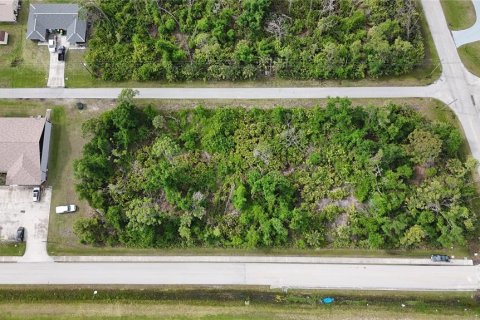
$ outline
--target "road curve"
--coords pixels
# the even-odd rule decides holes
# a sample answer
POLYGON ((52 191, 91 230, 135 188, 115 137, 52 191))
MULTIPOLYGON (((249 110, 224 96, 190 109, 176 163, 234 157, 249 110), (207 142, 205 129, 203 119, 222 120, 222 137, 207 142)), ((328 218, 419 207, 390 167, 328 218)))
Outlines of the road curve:
POLYGON ((122 284, 131 285, 135 284, 178 285, 263 285, 271 287, 356 289, 375 290, 409 290, 422 291, 426 290, 447 291, 473 291, 479 288, 478 267, 468 266, 451 266, 447 267, 431 266, 332 265, 259 263, 24 263, 20 264, 6 263, 0 265, 0 284, 21 284, 25 285, 42 284, 122 284))

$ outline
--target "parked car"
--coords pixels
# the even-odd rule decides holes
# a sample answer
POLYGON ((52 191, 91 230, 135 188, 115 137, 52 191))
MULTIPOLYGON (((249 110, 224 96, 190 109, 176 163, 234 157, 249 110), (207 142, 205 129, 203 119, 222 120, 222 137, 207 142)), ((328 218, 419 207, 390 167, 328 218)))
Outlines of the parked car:
POLYGON ((24 239, 25 229, 24 227, 19 227, 17 230, 16 241, 21 242, 23 242, 24 239))
POLYGON ((62 214, 65 213, 72 213, 76 211, 77 209, 76 205, 72 204, 71 205, 57 206, 56 209, 56 213, 62 214))
POLYGON ((40 187, 34 187, 33 190, 33 201, 35 202, 39 202, 40 200, 40 196, 41 192, 40 191, 40 187))
POLYGON ((431 260, 434 262, 450 262, 450 257, 447 255, 438 254, 434 254, 431 256, 431 260))
POLYGON ((64 46, 63 46, 58 49, 58 61, 65 61, 65 54, 66 50, 64 46))
POLYGON ((50 38, 48 41, 48 48, 49 52, 54 53, 56 50, 56 42, 55 38, 50 38))

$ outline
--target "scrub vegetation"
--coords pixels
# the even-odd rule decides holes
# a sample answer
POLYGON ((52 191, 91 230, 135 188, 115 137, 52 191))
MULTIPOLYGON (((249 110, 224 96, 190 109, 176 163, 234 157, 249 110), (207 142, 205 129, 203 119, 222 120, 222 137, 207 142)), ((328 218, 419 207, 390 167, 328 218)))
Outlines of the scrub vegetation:
POLYGON ((422 64, 425 53, 421 29, 421 18, 415 0, 395 1, 364 0, 360 1, 335 1, 319 0, 303 1, 279 0, 214 1, 210 0, 177 1, 102 0, 93 5, 86 1, 86 7, 95 27, 89 42, 89 50, 85 59, 95 75, 101 79, 118 81, 133 80, 139 81, 158 80, 176 81, 181 80, 241 80, 263 78, 304 79, 360 79, 402 75, 408 73, 422 64))
POLYGON ((325 108, 289 108, 257 109, 229 108, 207 109, 200 106, 194 109, 175 111, 158 111, 150 107, 139 109, 133 103, 134 92, 126 89, 119 98, 117 107, 84 123, 83 131, 89 140, 84 146, 83 157, 74 163, 78 193, 96 210, 92 217, 77 220, 74 228, 82 243, 120 245, 134 247, 219 247, 252 248, 288 247, 301 248, 414 248, 428 246, 446 247, 465 244, 469 233, 475 230, 475 217, 470 203, 477 195, 471 174, 477 163, 471 158, 462 158, 462 134, 452 125, 441 121, 429 122, 413 109, 392 104, 382 107, 352 107, 349 100, 339 99, 330 100, 325 108))

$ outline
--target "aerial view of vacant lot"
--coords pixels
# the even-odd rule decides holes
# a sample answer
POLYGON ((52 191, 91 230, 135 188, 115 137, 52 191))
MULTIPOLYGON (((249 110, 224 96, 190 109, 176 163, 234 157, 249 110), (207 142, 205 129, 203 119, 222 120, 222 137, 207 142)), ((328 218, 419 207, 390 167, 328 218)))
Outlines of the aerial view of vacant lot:
POLYGON ((81 319, 310 319, 403 318, 414 319, 479 317, 479 229, 480 91, 480 23, 477 19, 480 1, 424 0, 379 1, 375 0, 194 0, 174 1, 152 0, 0 0, 0 314, 6 319, 76 318, 81 319))

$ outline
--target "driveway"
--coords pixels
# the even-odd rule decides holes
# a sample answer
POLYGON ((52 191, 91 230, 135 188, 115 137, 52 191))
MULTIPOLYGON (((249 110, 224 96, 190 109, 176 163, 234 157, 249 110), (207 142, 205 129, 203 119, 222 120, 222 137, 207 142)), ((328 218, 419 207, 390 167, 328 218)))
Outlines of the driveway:
POLYGON ((50 59, 49 76, 47 86, 51 88, 61 88, 65 87, 64 75, 65 71, 65 62, 63 61, 58 61, 58 53, 56 52, 54 53, 50 53, 50 59))
POLYGON ((65 88, 65 61, 58 61, 58 50, 61 46, 65 46, 68 51, 69 44, 67 40, 66 41, 66 36, 57 36, 57 48, 56 52, 50 54, 50 59, 49 76, 47 86, 51 88, 65 88))
POLYGON ((7 186, 5 187, 0 187, 0 238, 3 240, 14 240, 16 236, 16 231, 19 226, 25 227, 25 240, 27 245, 25 255, 17 260, 19 261, 32 262, 44 262, 53 260, 47 255, 46 246, 50 208, 51 192, 51 187, 42 191, 41 202, 32 202, 32 188, 15 186, 7 186))

